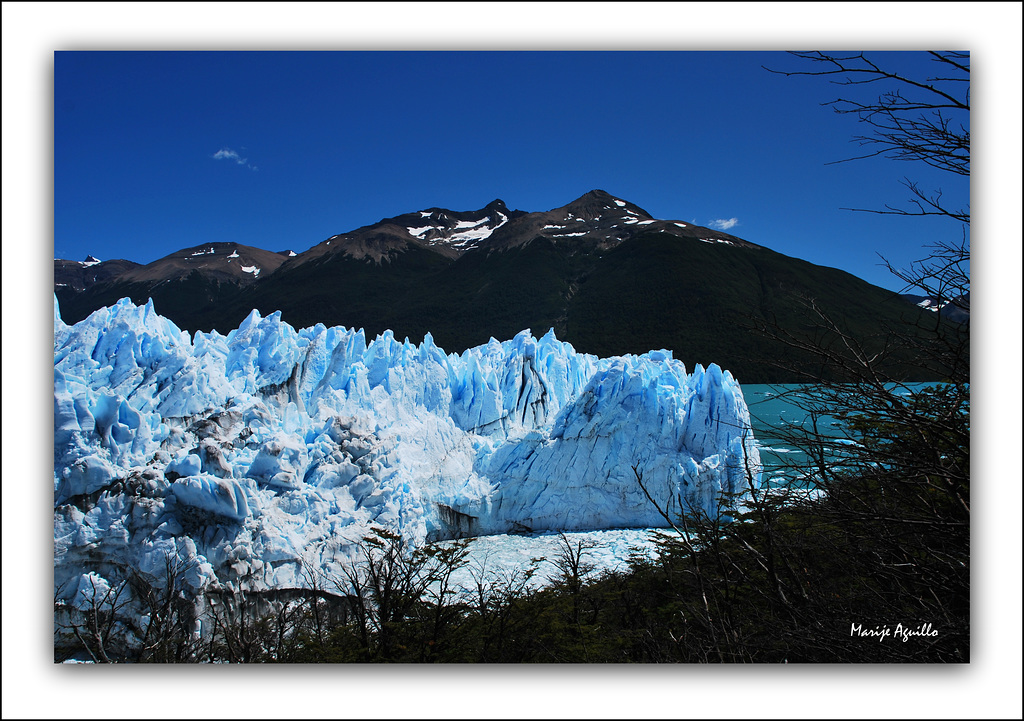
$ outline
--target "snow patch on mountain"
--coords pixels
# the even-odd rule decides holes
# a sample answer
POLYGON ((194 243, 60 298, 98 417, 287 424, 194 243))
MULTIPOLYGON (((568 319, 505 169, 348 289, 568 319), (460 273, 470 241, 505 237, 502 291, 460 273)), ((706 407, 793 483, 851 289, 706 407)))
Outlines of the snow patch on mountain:
POLYGON ((947 300, 939 300, 932 298, 926 298, 915 305, 921 308, 935 312, 936 312, 944 308, 950 302, 947 300))
POLYGON ((457 220, 451 225, 444 213, 436 213, 432 211, 419 211, 419 217, 435 219, 443 222, 421 226, 405 226, 408 233, 421 240, 425 240, 431 245, 444 245, 464 251, 475 247, 508 221, 508 216, 496 210, 497 222, 489 215, 477 219, 457 220))

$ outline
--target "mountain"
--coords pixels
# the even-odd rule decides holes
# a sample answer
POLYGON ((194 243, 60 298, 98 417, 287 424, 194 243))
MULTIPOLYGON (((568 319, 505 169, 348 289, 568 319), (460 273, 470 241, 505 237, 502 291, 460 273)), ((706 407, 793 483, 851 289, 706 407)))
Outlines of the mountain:
POLYGON ((479 246, 498 229, 510 221, 529 214, 522 210, 509 211, 502 200, 497 199, 478 211, 453 211, 436 207, 381 220, 377 223, 348 233, 333 236, 309 251, 296 263, 300 264, 325 255, 341 253, 353 258, 369 258, 380 261, 409 246, 424 248, 453 259, 479 246))
POLYGON ((584 247, 592 245, 601 250, 607 250, 642 233, 658 232, 675 237, 697 239, 705 242, 722 243, 745 247, 759 247, 734 236, 707 228, 678 221, 657 220, 635 204, 614 197, 602 190, 594 190, 565 206, 541 213, 533 213, 511 222, 490 240, 489 247, 496 249, 506 249, 523 245, 538 237, 544 237, 556 241, 571 239, 584 247))
POLYGON ((181 250, 147 265, 130 268, 118 279, 124 282, 145 283, 162 283, 185 279, 196 273, 217 282, 227 282, 245 284, 256 281, 262 274, 272 274, 287 258, 286 253, 277 253, 235 243, 214 242, 181 250))
POLYGON ((499 199, 474 212, 432 208, 392 217, 327 239, 307 251, 289 257, 235 244, 212 244, 186 249, 153 263, 107 274, 103 263, 90 267, 96 279, 85 288, 67 285, 54 288, 66 321, 75 322, 125 296, 142 305, 152 297, 159 312, 189 331, 233 328, 257 308, 263 315, 281 311, 283 319, 298 328, 322 324, 361 328, 372 336, 390 330, 399 338, 421 339, 429 332, 438 344, 455 353, 487 342, 492 337, 512 337, 527 327, 541 334, 550 328, 581 351, 602 356, 643 353, 653 348, 668 348, 689 367, 718 363, 748 383, 799 380, 801 371, 815 372, 811 357, 777 341, 768 341, 753 328, 760 324, 775 324, 789 334, 815 333, 816 325, 804 305, 808 297, 860 339, 880 337, 888 326, 903 324, 925 313, 896 294, 871 285, 847 273, 785 256, 736 236, 678 220, 657 220, 639 206, 596 189, 564 206, 540 213, 511 210, 499 199))
POLYGON ((385 219, 354 231, 333 236, 295 260, 296 265, 339 253, 354 259, 390 260, 411 246, 429 250, 453 260, 473 250, 500 251, 524 245, 539 237, 558 240, 572 238, 581 244, 609 248, 644 231, 666 232, 672 235, 757 247, 734 236, 678 221, 659 221, 634 204, 616 198, 601 190, 593 190, 568 205, 545 212, 510 211, 502 200, 496 199, 478 211, 453 211, 436 207, 385 219))
POLYGON ((82 291, 94 285, 117 280, 125 274, 135 268, 141 267, 139 264, 125 260, 101 261, 90 255, 83 261, 76 261, 56 259, 54 263, 54 280, 55 292, 63 289, 78 292, 82 291))
POLYGON ((232 242, 214 242, 182 249, 151 263, 143 265, 124 260, 99 261, 91 256, 84 262, 55 260, 55 295, 66 305, 68 317, 79 320, 98 308, 114 304, 121 298, 153 299, 163 311, 181 322, 184 327, 191 327, 190 317, 200 308, 227 302, 243 288, 272 273, 289 258, 297 255, 291 251, 273 252, 232 242))

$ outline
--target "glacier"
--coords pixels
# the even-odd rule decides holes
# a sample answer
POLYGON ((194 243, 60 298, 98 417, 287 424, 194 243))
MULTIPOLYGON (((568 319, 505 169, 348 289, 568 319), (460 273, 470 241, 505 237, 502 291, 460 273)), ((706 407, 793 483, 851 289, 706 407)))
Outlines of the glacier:
POLYGON ((124 299, 72 326, 64 324, 54 298, 54 586, 67 603, 82 604, 132 573, 159 588, 171 563, 182 570, 179 580, 196 594, 215 588, 302 588, 315 578, 337 577, 357 556, 360 540, 376 526, 394 530, 414 546, 447 539, 504 534, 656 527, 667 525, 636 480, 638 472, 658 504, 674 513, 689 505, 716 515, 721 493, 741 494, 760 485, 761 465, 741 387, 730 373, 713 365, 690 372, 667 350, 604 359, 578 352, 550 331, 538 340, 529 332, 447 355, 428 334, 418 346, 387 332, 368 342, 363 331, 322 325, 296 330, 274 313, 264 317, 254 310, 235 331, 188 334, 153 309, 124 299))

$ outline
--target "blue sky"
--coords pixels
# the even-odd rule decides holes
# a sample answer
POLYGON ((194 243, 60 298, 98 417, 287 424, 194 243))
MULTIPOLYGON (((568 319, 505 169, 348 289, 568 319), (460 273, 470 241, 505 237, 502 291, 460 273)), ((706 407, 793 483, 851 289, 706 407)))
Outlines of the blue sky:
MULTIPOLYGON (((390 216, 434 206, 469 211, 500 197, 511 207, 536 212, 559 206, 596 187, 632 201, 656 216, 715 226, 788 255, 846 270, 879 285, 899 289, 899 282, 880 265, 880 253, 901 267, 927 254, 923 246, 939 237, 956 237, 960 229, 948 221, 885 217, 841 209, 902 205, 908 194, 899 182, 905 175, 967 202, 967 183, 927 174, 919 167, 886 159, 828 165, 859 153, 851 138, 862 130, 852 116, 839 116, 823 104, 839 92, 824 78, 774 76, 763 68, 808 69, 806 65, 782 52, 726 51, 541 51, 139 52, 56 52, 54 66, 54 255, 63 258, 123 258, 146 263, 185 247, 212 241, 234 241, 273 250, 305 250, 329 237, 390 216)), ((921 51, 872 53, 884 66, 916 76, 929 72, 932 64, 921 51)))

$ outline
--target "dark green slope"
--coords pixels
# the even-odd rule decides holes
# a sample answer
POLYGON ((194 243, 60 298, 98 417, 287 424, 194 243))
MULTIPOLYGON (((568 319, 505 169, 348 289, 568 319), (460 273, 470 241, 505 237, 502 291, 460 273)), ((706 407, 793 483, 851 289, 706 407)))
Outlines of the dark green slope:
POLYGON ((417 307, 437 275, 454 261, 416 246, 409 246, 401 252, 393 252, 380 262, 367 258, 355 258, 342 254, 326 256, 294 267, 284 266, 265 280, 246 289, 222 311, 228 329, 238 326, 231 319, 244 316, 254 307, 264 315, 280 310, 283 320, 297 328, 312 326, 319 323, 365 329, 369 338, 389 329, 399 338, 406 336, 419 341, 430 328, 422 326, 415 315, 407 317, 400 312, 408 306, 417 307))
POLYGON ((243 316, 253 307, 265 314, 281 309, 283 319, 298 328, 318 323, 364 328, 370 338, 390 328, 399 339, 407 337, 418 343, 428 331, 442 349, 457 351, 487 342, 490 337, 506 340, 527 327, 543 334, 551 326, 564 333, 566 295, 575 272, 574 253, 545 238, 502 252, 471 252, 454 261, 432 252, 412 246, 379 262, 338 254, 292 268, 283 268, 256 286, 246 289, 229 305, 230 317, 243 316))
MULTIPOLYGON (((579 256, 592 265, 593 259, 545 238, 538 238, 532 242, 503 252, 470 252, 455 261, 413 246, 380 262, 334 254, 293 268, 284 267, 261 283, 246 289, 219 311, 222 316, 242 319, 254 307, 264 315, 280 309, 283 319, 298 328, 318 323, 364 328, 370 338, 390 328, 399 337, 419 342, 428 331, 440 347, 455 352, 487 342, 491 336, 504 340, 529 327, 541 334, 551 327, 564 335, 567 293, 577 270, 579 256)), ((230 319, 225 327, 238 325, 230 319)))
POLYGON ((326 256, 295 266, 283 266, 265 279, 244 286, 233 282, 219 282, 194 271, 186 279, 147 283, 114 282, 95 285, 81 292, 59 289, 56 293, 65 323, 76 323, 98 308, 114 304, 123 297, 130 297, 135 304, 143 304, 152 297, 157 312, 189 331, 218 331, 224 334, 237 327, 255 307, 264 316, 281 310, 283 320, 297 328, 323 323, 328 326, 341 325, 365 329, 371 337, 388 329, 422 338, 419 324, 408 328, 395 326, 395 311, 408 302, 417 303, 415 296, 430 285, 429 279, 453 261, 438 254, 410 245, 404 252, 394 252, 381 263, 368 258, 357 259, 341 254, 326 256))
POLYGON ((223 326, 212 319, 223 319, 223 309, 237 299, 242 290, 241 284, 230 281, 218 281, 195 270, 185 278, 156 283, 114 281, 98 283, 83 291, 57 289, 56 294, 60 307, 62 320, 69 324, 77 323, 99 308, 112 305, 122 298, 129 297, 136 305, 142 305, 152 298, 157 312, 170 319, 183 329, 191 331, 200 330, 209 331, 214 327, 225 331, 235 327, 246 317, 244 313, 233 325, 223 326))
POLYGON ((871 346, 874 338, 882 338, 888 325, 904 327, 922 315, 919 310, 901 301, 896 295, 839 270, 818 266, 762 248, 743 248, 657 234, 640 236, 603 254, 568 306, 567 338, 580 350, 601 355, 640 353, 653 348, 668 348, 689 367, 714 363, 733 372, 743 382, 777 382, 802 380, 798 371, 816 371, 810 357, 763 336, 754 329, 762 323, 775 323, 796 336, 813 337, 822 335, 822 325, 808 310, 803 300, 811 297, 822 311, 841 322, 851 334, 871 346))
POLYGON ((430 279, 428 286, 394 310, 396 326, 420 328, 415 334, 418 339, 428 329, 440 347, 456 352, 488 342, 491 337, 504 340, 527 328, 540 335, 553 326, 560 335, 564 335, 566 301, 573 278, 578 272, 578 254, 572 252, 568 244, 562 244, 540 237, 527 244, 504 251, 467 253, 430 279))

